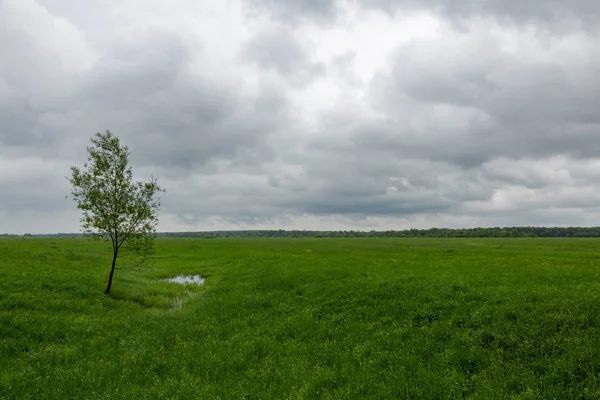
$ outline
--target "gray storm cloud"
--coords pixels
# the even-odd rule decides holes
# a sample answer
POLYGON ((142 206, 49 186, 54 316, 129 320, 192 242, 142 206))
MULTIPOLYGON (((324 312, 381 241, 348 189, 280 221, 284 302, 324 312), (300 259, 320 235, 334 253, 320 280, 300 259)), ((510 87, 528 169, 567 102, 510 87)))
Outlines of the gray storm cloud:
POLYGON ((179 0, 177 8, 158 0, 149 8, 137 0, 120 7, 119 2, 91 2, 84 9, 75 1, 6 0, 0 4, 0 179, 0 232, 49 232, 77 230, 77 215, 65 199, 67 166, 82 163, 87 142, 94 132, 111 128, 132 149, 132 161, 140 177, 156 175, 165 186, 161 230, 213 229, 239 227, 328 229, 332 227, 397 229, 428 226, 517 225, 588 225, 599 215, 600 127, 599 39, 600 3, 586 1, 558 2, 397 0, 350 3, 253 0, 230 2, 207 1, 204 8, 191 1, 179 0), (376 13, 398 31, 371 45, 364 35, 379 29, 368 18, 376 13), (435 26, 401 31, 424 14, 435 21, 435 26))
MULTIPOLYGON (((539 27, 556 29, 562 32, 577 29, 596 29, 598 20, 600 16, 600 7, 595 0, 573 0, 569 1, 555 0, 533 0, 529 1, 511 0, 359 0, 357 4, 366 9, 377 10, 392 14, 397 13, 416 11, 425 11, 437 14, 454 22, 462 23, 467 22, 472 18, 480 16, 493 18, 505 24, 534 24, 539 27)), ((343 12, 342 1, 330 0, 317 0, 313 1, 291 0, 284 1, 268 0, 244 0, 249 4, 266 12, 273 18, 295 21, 305 17, 320 21, 328 20, 334 24, 343 12)))
POLYGON ((475 16, 484 16, 494 18, 504 23, 534 24, 561 30, 577 29, 582 27, 594 29, 600 15, 600 6, 594 0, 574 0, 570 1, 552 0, 534 0, 530 1, 508 0, 461 0, 457 1, 447 0, 367 0, 363 1, 364 6, 384 10, 388 12, 397 12, 409 9, 423 9, 437 13, 445 17, 463 22, 475 16))

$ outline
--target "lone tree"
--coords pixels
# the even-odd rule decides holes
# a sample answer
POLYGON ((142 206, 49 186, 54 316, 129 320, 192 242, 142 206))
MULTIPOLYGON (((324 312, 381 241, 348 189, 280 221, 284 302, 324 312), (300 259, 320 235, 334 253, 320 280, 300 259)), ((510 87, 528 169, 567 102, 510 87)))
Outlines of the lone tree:
POLYGON ((83 212, 81 223, 84 235, 96 239, 109 240, 112 244, 113 258, 105 294, 110 292, 117 259, 120 252, 130 252, 141 262, 150 254, 156 234, 157 214, 160 207, 160 199, 155 196, 164 190, 159 187, 154 177, 148 182, 134 181, 131 167, 129 165, 129 150, 127 146, 121 146, 119 138, 107 129, 104 133, 97 132, 91 139, 92 146, 87 146, 88 158, 82 170, 76 167, 71 167, 71 176, 67 178, 72 185, 71 196, 77 204, 77 208, 83 212))

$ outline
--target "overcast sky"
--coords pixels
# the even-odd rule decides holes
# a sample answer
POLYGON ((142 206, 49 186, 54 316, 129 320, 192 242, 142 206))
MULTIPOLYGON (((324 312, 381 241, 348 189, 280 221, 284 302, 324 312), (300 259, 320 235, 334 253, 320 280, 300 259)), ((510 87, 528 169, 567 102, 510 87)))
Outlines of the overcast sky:
POLYGON ((154 174, 165 188, 159 231, 234 229, 388 229, 530 225, 553 226, 600 226, 600 0, 159 0, 0 0, 0 233, 78 232, 78 211, 67 195, 69 166, 83 164, 86 146, 95 132, 110 129, 130 147, 135 176, 143 180, 154 174))

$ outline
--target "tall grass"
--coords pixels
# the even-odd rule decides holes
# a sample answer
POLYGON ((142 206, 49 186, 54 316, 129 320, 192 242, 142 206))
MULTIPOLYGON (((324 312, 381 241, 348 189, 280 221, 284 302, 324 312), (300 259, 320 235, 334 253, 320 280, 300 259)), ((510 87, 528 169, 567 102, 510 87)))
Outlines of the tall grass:
POLYGON ((318 398, 558 398, 600 398, 600 247, 594 239, 496 239, 282 239, 242 240, 159 239, 154 264, 144 269, 126 268, 117 270, 111 295, 102 295, 110 264, 110 252, 80 239, 6 239, 0 241, 0 399, 129 398, 313 399, 318 398), (201 275, 207 279, 203 286, 183 286, 161 280, 180 274, 201 275))

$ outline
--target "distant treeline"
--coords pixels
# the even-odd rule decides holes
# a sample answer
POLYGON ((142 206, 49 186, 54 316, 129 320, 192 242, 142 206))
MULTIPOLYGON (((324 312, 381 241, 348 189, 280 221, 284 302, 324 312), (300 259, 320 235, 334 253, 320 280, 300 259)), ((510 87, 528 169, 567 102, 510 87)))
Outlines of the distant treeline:
MULTIPOLYGON (((319 238, 366 237, 413 238, 490 238, 547 237, 600 237, 600 227, 493 227, 487 228, 452 229, 446 228, 376 231, 341 231, 277 230, 251 230, 229 231, 181 232, 166 232, 158 233, 158 237, 183 238, 319 238)), ((56 234, 28 234, 22 235, 0 234, 0 237, 79 237, 83 235, 76 233, 60 233, 56 234)))
POLYGON ((159 233, 158 237, 201 238, 283 238, 287 237, 306 238, 314 237, 323 238, 357 237, 422 238, 463 238, 528 237, 600 237, 600 227, 502 227, 486 228, 454 229, 441 228, 379 231, 341 231, 273 230, 216 231, 210 232, 173 232, 159 233))

